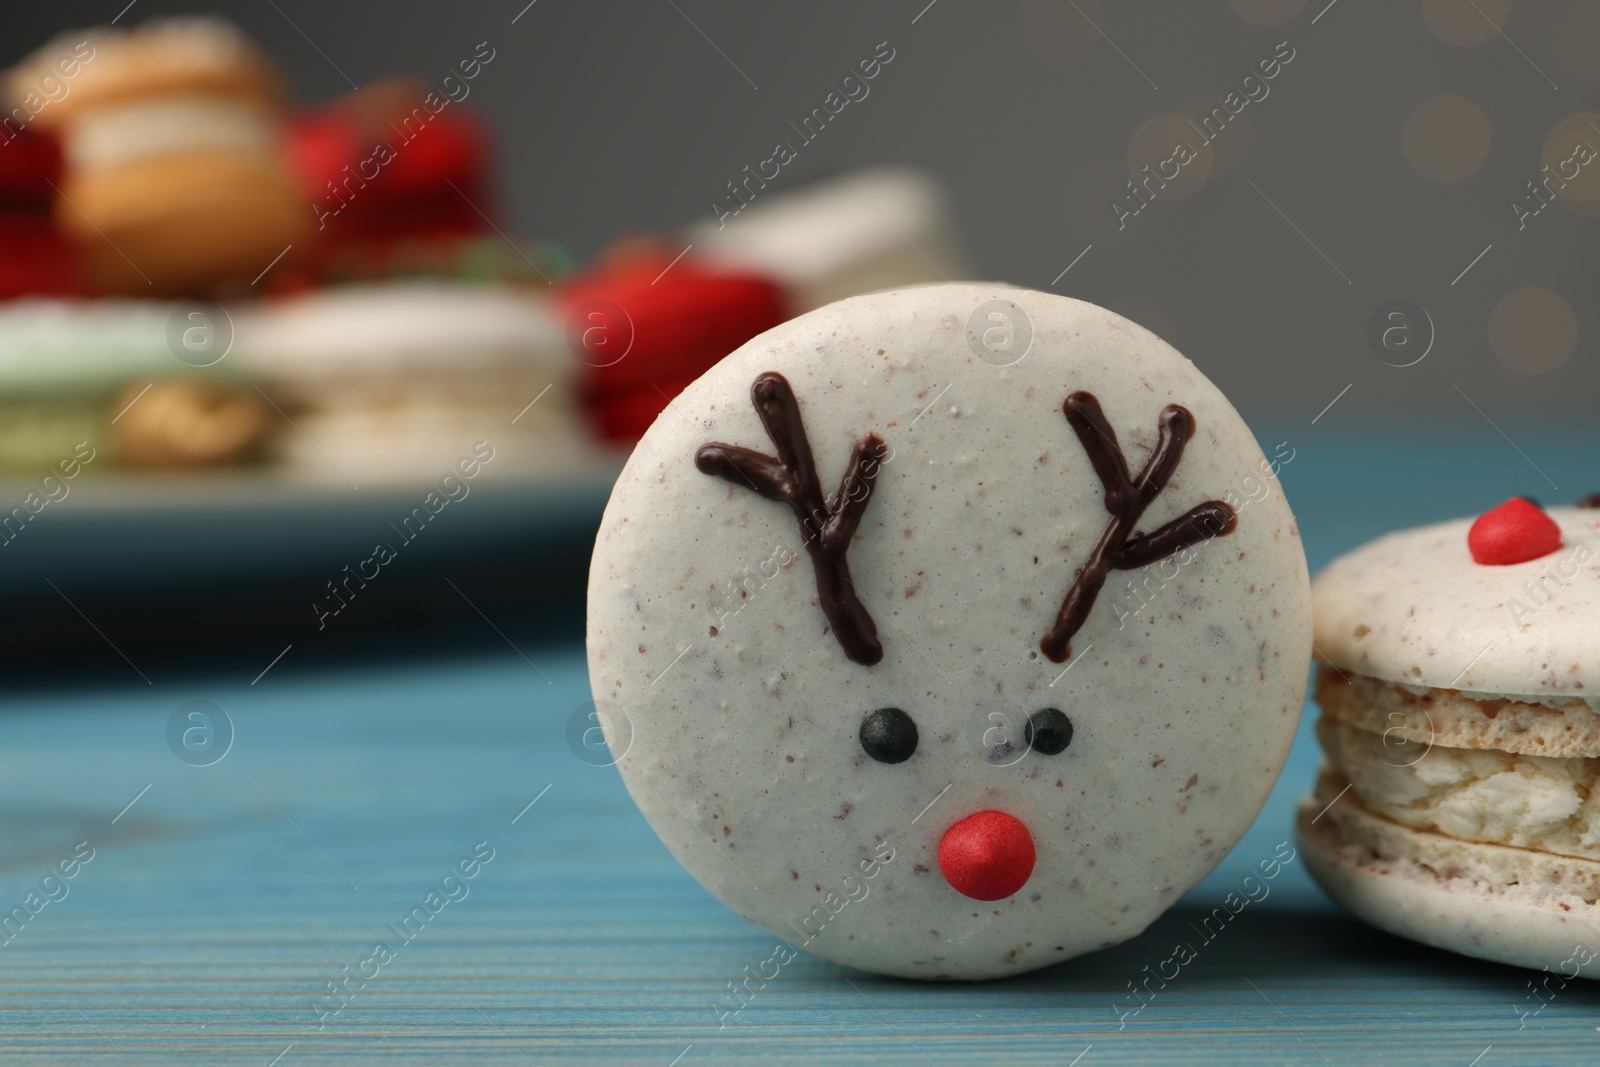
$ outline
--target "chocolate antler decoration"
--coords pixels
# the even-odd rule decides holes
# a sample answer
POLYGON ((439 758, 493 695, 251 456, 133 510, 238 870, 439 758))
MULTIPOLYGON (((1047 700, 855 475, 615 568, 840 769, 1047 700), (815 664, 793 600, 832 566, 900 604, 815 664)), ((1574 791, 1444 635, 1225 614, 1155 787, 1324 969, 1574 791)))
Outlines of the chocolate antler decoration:
POLYGON ((1113 517, 1069 588, 1054 626, 1044 636, 1039 646, 1053 662, 1064 662, 1071 656, 1071 639, 1084 623, 1110 570, 1142 567, 1202 541, 1234 532, 1238 516, 1228 504, 1215 500, 1206 501, 1147 535, 1133 531, 1146 508, 1167 485, 1195 428, 1194 416, 1181 405, 1170 404, 1160 413, 1159 440, 1136 479, 1130 477, 1126 459, 1095 395, 1081 391, 1069 394, 1062 407, 1104 488, 1104 507, 1113 517))
POLYGON ((707 443, 696 451, 695 462, 701 472, 738 484, 745 484, 767 499, 788 503, 799 521, 802 535, 813 564, 820 605, 847 657, 866 666, 880 662, 883 652, 874 621, 859 600, 849 573, 846 556, 849 543, 866 509, 885 450, 884 440, 869 432, 856 441, 837 495, 825 505, 810 446, 792 388, 780 373, 766 371, 751 383, 752 402, 777 452, 777 458, 731 444, 707 443))

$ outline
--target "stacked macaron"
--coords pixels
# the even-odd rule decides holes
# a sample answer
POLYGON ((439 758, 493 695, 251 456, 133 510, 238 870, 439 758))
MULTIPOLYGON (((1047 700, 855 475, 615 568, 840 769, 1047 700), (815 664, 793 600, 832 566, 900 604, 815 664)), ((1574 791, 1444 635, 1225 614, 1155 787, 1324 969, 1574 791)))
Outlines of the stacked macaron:
POLYGON ((55 138, 25 127, 15 132, 6 128, 0 138, 0 300, 25 295, 72 295, 78 291, 77 270, 71 246, 55 222, 51 208, 61 176, 61 153, 55 138))
POLYGON ((1600 943, 1600 687, 1600 512, 1592 508, 1543 508, 1517 497, 1479 516, 1391 534, 1335 560, 1313 584, 1315 643, 1322 662, 1315 693, 1324 713, 1317 731, 1329 760, 1298 821, 1309 869, 1332 897, 1384 930, 1468 955, 1530 967, 1575 968, 1588 977, 1600 977, 1599 952, 1582 948, 1600 943))
POLYGON ((770 277, 782 284, 795 315, 861 293, 960 278, 966 273, 951 228, 944 193, 935 179, 919 171, 894 166, 863 170, 784 193, 761 193, 735 215, 698 224, 685 231, 697 257, 723 269, 750 272, 770 277))
MULTIPOLYGON (((0 125, 0 299, 25 294, 224 300, 243 326, 238 359, 297 420, 273 429, 290 466, 328 473, 328 443, 368 476, 388 478, 459 446, 456 439, 541 396, 509 434, 528 443, 535 465, 577 453, 589 440, 569 401, 575 387, 600 438, 635 441, 679 391, 739 345, 797 313, 843 296, 960 273, 941 192, 925 174, 886 167, 761 199, 667 244, 623 245, 575 279, 566 252, 550 242, 515 244, 497 226, 492 132, 465 103, 467 83, 494 55, 485 44, 436 90, 412 79, 375 83, 334 103, 288 118, 276 69, 234 27, 218 18, 154 19, 133 30, 106 28, 64 35, 29 56, 4 77, 9 114, 0 125), (355 284, 351 292, 323 291, 328 284, 355 284)), ((188 384, 157 385, 119 425, 127 463, 192 464, 205 454, 248 456, 245 409, 188 384), (198 410, 210 413, 206 448, 180 447, 162 438, 198 410), (211 416, 225 409, 241 433, 221 435, 211 416)), ((95 385, 56 391, 97 403, 107 376, 65 361, 65 377, 95 385)), ((116 335, 121 320, 145 314, 121 305, 95 313, 96 329, 116 335)), ((160 378, 131 355, 119 381, 144 386, 160 378)), ((174 309, 162 304, 148 313, 165 321, 174 309)), ((172 344, 155 351, 170 363, 172 344)))
POLYGON ((40 49, 11 72, 7 84, 12 100, 24 100, 70 58, 77 64, 73 77, 31 119, 60 133, 67 161, 56 215, 81 248, 86 279, 95 292, 146 296, 203 294, 232 279, 252 280, 299 236, 311 219, 289 178, 281 147, 281 90, 276 71, 230 24, 210 17, 152 21, 133 31, 97 30, 64 36, 40 49))
POLYGON ((590 271, 570 281, 562 290, 568 348, 578 357, 581 394, 592 421, 604 439, 623 443, 636 440, 681 390, 745 341, 785 320, 789 313, 781 287, 765 275, 707 267, 687 255, 674 263, 672 254, 652 245, 620 247, 590 271))
POLYGON ((180 306, 152 301, 103 300, 91 302, 27 299, 0 304, 0 468, 22 471, 48 469, 84 442, 99 456, 98 466, 181 468, 222 465, 246 460, 257 453, 269 429, 266 406, 226 361, 177 359, 169 340, 175 317, 183 323, 180 306))
POLYGON ((571 366, 557 315, 548 301, 508 288, 420 283, 319 289, 239 313, 235 356, 290 421, 274 442, 277 458, 305 477, 355 482, 404 480, 447 468, 476 441, 485 440, 508 460, 495 462, 495 475, 560 468, 582 454, 587 442, 572 401, 571 366))

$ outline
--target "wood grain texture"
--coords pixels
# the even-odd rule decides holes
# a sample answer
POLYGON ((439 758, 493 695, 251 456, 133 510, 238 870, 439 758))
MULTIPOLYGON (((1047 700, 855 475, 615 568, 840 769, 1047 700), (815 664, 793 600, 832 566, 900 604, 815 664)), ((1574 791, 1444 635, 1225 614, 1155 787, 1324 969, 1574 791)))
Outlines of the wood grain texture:
POLYGON ((1291 804, 1307 786, 1314 757, 1308 733, 1258 826, 1218 871, 1142 936, 1121 947, 1014 980, 976 985, 923 985, 864 976, 802 954, 729 1018, 726 985, 767 957, 775 940, 721 907, 680 870, 635 811, 613 769, 584 766, 565 747, 565 719, 588 694, 578 650, 529 650, 552 684, 515 656, 333 676, 270 675, 259 685, 144 687, 30 701, 0 718, 3 838, 0 901, 19 902, 55 860, 88 839, 96 857, 0 951, 0 1048, 5 1064, 116 1063, 315 1063, 670 1064, 743 1063, 1070 1064, 1150 1063, 1465 1064, 1491 1044, 1482 1064, 1593 1062, 1600 993, 1574 983, 1518 1032, 1529 974, 1427 950, 1370 930, 1326 903, 1295 862, 1208 942, 1196 926, 1289 831, 1291 804), (495 849, 491 861, 336 1015, 320 1021, 312 1004, 398 922, 478 840, 495 849), (176 704, 199 695, 224 706, 236 726, 234 749, 214 767, 187 767, 166 749, 165 721, 176 704), (1137 1013, 1129 987, 1160 966, 1184 940, 1197 956, 1137 1013), (150 789, 113 825, 110 819, 149 783, 150 789))

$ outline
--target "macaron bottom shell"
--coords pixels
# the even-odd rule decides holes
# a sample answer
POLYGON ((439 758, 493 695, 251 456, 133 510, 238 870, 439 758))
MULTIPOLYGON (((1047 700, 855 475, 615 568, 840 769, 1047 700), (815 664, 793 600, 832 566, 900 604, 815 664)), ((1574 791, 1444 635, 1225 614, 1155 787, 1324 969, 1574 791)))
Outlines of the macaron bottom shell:
POLYGON ((1405 827, 1369 812, 1338 773, 1325 767, 1314 794, 1301 803, 1296 834, 1309 872, 1329 896, 1356 916, 1389 933, 1462 955, 1574 977, 1600 978, 1600 944, 1594 932, 1600 924, 1600 862, 1496 845, 1467 842, 1405 827))
POLYGON ((204 293, 219 280, 236 276, 247 282, 308 229, 313 216, 295 198, 291 185, 275 165, 245 155, 222 152, 193 152, 137 162, 71 177, 63 188, 63 202, 57 206, 57 221, 80 244, 87 281, 95 293, 150 297, 204 293))

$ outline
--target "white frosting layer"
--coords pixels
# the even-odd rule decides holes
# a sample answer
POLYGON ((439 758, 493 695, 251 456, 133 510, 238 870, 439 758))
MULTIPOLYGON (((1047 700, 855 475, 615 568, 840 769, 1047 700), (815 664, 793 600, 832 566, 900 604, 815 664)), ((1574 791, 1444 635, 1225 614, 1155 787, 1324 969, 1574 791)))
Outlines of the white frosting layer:
POLYGON ((85 112, 65 133, 64 146, 69 164, 80 171, 104 170, 132 162, 195 151, 240 152, 266 160, 276 160, 279 149, 274 118, 250 102, 223 97, 198 95, 142 98, 85 112))
POLYGON ((1318 722, 1317 733, 1330 761, 1351 781, 1367 808, 1412 828, 1445 834, 1457 839, 1513 846, 1600 860, 1600 793, 1593 790, 1600 773, 1600 758, 1553 758, 1488 750, 1456 748, 1374 733, 1325 717, 1318 722))
POLYGON ((1548 513, 1562 529, 1563 547, 1541 559, 1505 566, 1484 566, 1472 561, 1466 535, 1474 519, 1461 519, 1389 534, 1334 560, 1314 581, 1315 641, 1320 655, 1339 667, 1394 682, 1461 690, 1480 700, 1508 696, 1524 700, 1583 698, 1600 692, 1600 509, 1550 508, 1548 513))

